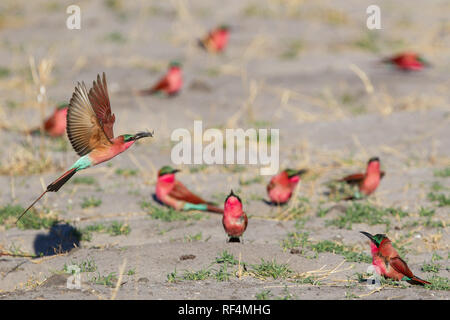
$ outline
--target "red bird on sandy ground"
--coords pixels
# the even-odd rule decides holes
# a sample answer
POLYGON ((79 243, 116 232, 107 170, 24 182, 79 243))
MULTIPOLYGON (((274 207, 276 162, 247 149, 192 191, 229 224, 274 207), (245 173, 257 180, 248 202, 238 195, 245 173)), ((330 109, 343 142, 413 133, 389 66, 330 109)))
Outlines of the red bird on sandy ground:
POLYGON ((226 199, 224 205, 224 212, 222 221, 225 231, 229 237, 227 242, 241 242, 240 238, 246 230, 248 224, 248 220, 247 216, 243 210, 242 206, 242 202, 240 198, 236 195, 235 195, 231 189, 231 192, 226 199))
MULTIPOLYGON (((52 137, 56 137, 64 135, 66 131, 66 121, 68 109, 68 103, 63 103, 56 107, 52 115, 44 121, 44 133, 52 137)), ((40 128, 34 128, 36 129, 27 130, 26 133, 31 134, 40 134, 40 128)))
POLYGON ((368 237, 371 241, 370 245, 371 249, 371 253, 373 258, 372 263, 374 266, 377 273, 384 276, 384 277, 399 281, 406 281, 411 284, 416 284, 420 285, 431 284, 430 282, 421 279, 415 276, 411 271, 405 261, 401 259, 397 252, 392 245, 391 241, 385 234, 377 234, 373 236, 369 233, 361 231, 361 233, 368 237))
POLYGON ((360 199, 373 193, 377 188, 379 184, 381 179, 384 177, 385 173, 384 171, 380 171, 380 161, 378 157, 374 157, 368 160, 367 168, 365 173, 358 173, 350 175, 338 180, 340 182, 345 182, 351 185, 358 185, 359 191, 353 195, 346 198, 345 200, 353 200, 360 199))
POLYGON ((392 57, 382 60, 382 62, 387 63, 393 64, 399 69, 405 71, 420 71, 425 67, 429 67, 430 65, 424 58, 417 54, 412 52, 405 52, 396 55, 392 57))
POLYGON ((209 32, 203 39, 199 40, 199 45, 203 48, 209 52, 216 53, 223 52, 228 44, 230 29, 230 27, 226 25, 223 25, 209 32))
POLYGON ((222 209, 217 207, 211 202, 206 201, 189 191, 182 183, 175 179, 175 174, 180 171, 169 166, 165 166, 159 169, 156 187, 156 195, 157 199, 166 205, 176 210, 183 211, 193 210, 208 211, 216 213, 223 213, 222 209))
POLYGON ((271 180, 267 187, 267 191, 270 199, 272 203, 280 205, 287 203, 290 199, 295 188, 300 180, 302 175, 308 171, 304 169, 300 170, 286 169, 285 170, 274 176, 271 180))
POLYGON ((149 95, 154 94, 163 93, 169 96, 173 96, 177 94, 181 90, 183 83, 181 65, 179 62, 174 61, 169 64, 168 72, 158 81, 158 83, 149 89, 138 91, 138 95, 149 95))

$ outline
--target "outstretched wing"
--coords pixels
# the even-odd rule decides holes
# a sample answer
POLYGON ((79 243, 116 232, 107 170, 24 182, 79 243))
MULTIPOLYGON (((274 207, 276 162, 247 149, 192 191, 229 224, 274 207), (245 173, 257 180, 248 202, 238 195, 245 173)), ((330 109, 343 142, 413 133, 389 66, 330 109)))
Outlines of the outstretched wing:
POLYGON ((93 86, 89 92, 89 99, 95 113, 99 122, 103 129, 108 139, 110 140, 114 138, 113 130, 113 126, 115 121, 115 115, 111 113, 110 103, 107 88, 105 73, 103 73, 102 81, 99 75, 97 75, 97 81, 93 81, 93 86))
POLYGON ((350 184, 357 184, 361 182, 364 178, 366 176, 362 173, 357 173, 345 177, 337 181, 341 181, 346 182, 350 184))
POLYGON ((207 203, 206 201, 189 191, 181 182, 177 181, 176 181, 174 186, 172 190, 170 191, 169 195, 179 200, 182 200, 190 203, 197 204, 207 203))
POLYGON ((76 84, 77 85, 70 101, 67 116, 67 134, 72 146, 78 155, 82 156, 87 154, 100 145, 110 145, 111 142, 106 135, 103 129, 91 104, 85 84, 84 82, 76 84))
POLYGON ((389 262, 390 264, 394 269, 396 271, 410 278, 413 278, 414 276, 413 274, 407 265, 406 262, 399 257, 394 257, 396 258, 391 258, 389 262))

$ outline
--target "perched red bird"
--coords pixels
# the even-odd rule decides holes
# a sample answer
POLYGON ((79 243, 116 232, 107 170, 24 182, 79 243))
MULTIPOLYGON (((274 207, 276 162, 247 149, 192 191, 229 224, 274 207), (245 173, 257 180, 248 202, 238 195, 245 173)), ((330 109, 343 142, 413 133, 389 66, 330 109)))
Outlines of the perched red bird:
POLYGON ((103 77, 97 76, 97 81, 93 81, 93 86, 88 92, 84 83, 78 83, 70 101, 67 117, 67 134, 73 148, 80 157, 64 174, 47 186, 46 190, 21 214, 17 221, 38 201, 48 192, 56 192, 77 172, 88 168, 109 160, 128 149, 138 140, 145 137, 151 137, 154 135, 149 132, 140 132, 136 134, 125 134, 114 137, 113 128, 116 116, 112 113, 109 99, 105 74, 103 72, 103 77))
POLYGON ((398 69, 406 71, 420 71, 425 67, 430 65, 424 58, 417 54, 412 52, 404 52, 406 53, 401 53, 392 57, 382 60, 382 62, 394 64, 398 69))
MULTIPOLYGON (((44 121, 44 132, 52 137, 56 137, 64 135, 66 131, 66 120, 68 109, 68 103, 63 103, 56 107, 53 114, 44 121)), ((32 134, 37 134, 40 132, 40 128, 36 128, 31 130, 27 130, 26 132, 32 134)))
POLYGON ((230 30, 229 26, 223 25, 209 32, 203 39, 199 40, 199 45, 206 50, 210 52, 217 53, 222 52, 226 47, 228 42, 230 30))
POLYGON ((364 197, 364 196, 368 196, 376 190, 380 182, 381 178, 384 178, 385 172, 380 170, 380 161, 378 157, 373 157, 368 161, 367 168, 365 173, 358 173, 347 176, 337 181, 345 182, 351 185, 358 185, 359 191, 354 194, 345 200, 360 199, 364 197))
POLYGON ((231 189, 231 192, 226 199, 224 205, 224 212, 222 221, 225 231, 229 237, 228 242, 241 242, 240 238, 246 230, 248 224, 248 220, 247 216, 243 210, 242 206, 242 202, 240 198, 236 195, 235 195, 231 189))
POLYGON ((401 259, 397 252, 392 245, 391 241, 385 234, 377 234, 373 236, 369 233, 361 231, 361 233, 368 237, 371 241, 370 246, 373 259, 372 263, 375 267, 376 272, 386 278, 390 278, 394 280, 401 281, 401 280, 406 281, 411 284, 419 284, 421 285, 430 284, 430 282, 421 279, 415 276, 411 271, 405 261, 401 259))
POLYGON ((193 210, 208 211, 216 213, 223 213, 222 209, 217 207, 211 202, 206 201, 191 192, 180 182, 175 179, 175 174, 181 170, 171 168, 170 166, 164 166, 159 170, 156 188, 156 196, 158 200, 176 210, 193 210))
POLYGON ((169 68, 167 72, 158 82, 158 83, 149 89, 138 91, 138 95, 145 95, 152 94, 163 93, 169 96, 173 96, 177 94, 181 90, 183 83, 181 65, 179 62, 174 61, 169 64, 169 68))
POLYGON ((300 170, 286 169, 285 170, 274 176, 271 180, 267 187, 267 191, 270 199, 274 204, 284 204, 289 201, 295 188, 300 180, 301 176, 308 171, 304 169, 300 170))

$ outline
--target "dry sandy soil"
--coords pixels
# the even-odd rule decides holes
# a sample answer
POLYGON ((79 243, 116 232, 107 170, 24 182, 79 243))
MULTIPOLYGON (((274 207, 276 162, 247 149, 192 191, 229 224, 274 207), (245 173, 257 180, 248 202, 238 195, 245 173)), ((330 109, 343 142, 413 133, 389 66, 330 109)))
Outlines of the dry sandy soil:
POLYGON ((49 228, 18 229, 7 218, 0 227, 0 247, 5 255, 0 257, 0 299, 263 299, 449 299, 449 259, 450 78, 450 3, 446 1, 371 1, 244 0, 222 1, 78 1, 82 15, 81 30, 68 30, 65 26, 67 1, 1 1, 0 6, 0 186, 0 207, 4 216, 8 205, 28 206, 43 189, 78 158, 66 138, 56 139, 26 136, 19 131, 39 125, 40 117, 36 85, 30 72, 30 56, 38 63, 46 58, 54 64, 46 83, 47 115, 56 103, 69 99, 78 80, 91 84, 98 73, 106 72, 113 111, 116 115, 115 134, 132 133, 149 128, 155 131, 154 138, 142 141, 109 162, 82 172, 58 192, 45 195, 32 214, 37 217, 57 217, 61 222, 49 228), (259 166, 180 166, 179 179, 193 191, 221 204, 232 187, 241 197, 250 222, 242 244, 226 243, 220 215, 192 212, 164 221, 170 212, 153 200, 157 169, 171 162, 171 132, 178 127, 192 130, 195 119, 202 120, 204 128, 280 128, 280 167, 309 168, 291 204, 281 208, 266 205, 265 187, 270 177, 259 175, 259 166), (331 224, 356 205, 328 199, 326 182, 364 168, 369 157, 379 156, 386 175, 375 194, 359 204, 383 212, 382 221, 374 221, 369 215, 346 226, 331 224), (359 280, 370 265, 368 240, 359 231, 388 234, 415 274, 434 283, 431 288, 385 283, 375 291, 359 280), (130 91, 147 87, 163 74, 170 59, 182 62, 185 82, 182 93, 173 98, 134 96, 130 91), (382 57, 407 49, 421 52, 433 65, 422 72, 405 73, 379 62, 382 57), (225 22, 233 28, 228 49, 221 55, 209 55, 197 47, 196 40, 208 29, 225 22), (366 28, 366 7, 377 3, 382 9, 382 29, 371 32, 366 28), (67 289, 65 266, 73 264, 89 267, 81 273, 81 289, 67 289), (226 263, 218 259, 226 251, 235 257, 226 263), (285 246, 288 238, 300 241, 307 232, 306 241, 285 246), (40 161, 40 146, 46 160, 40 161), (98 231, 85 232, 90 225, 98 231))

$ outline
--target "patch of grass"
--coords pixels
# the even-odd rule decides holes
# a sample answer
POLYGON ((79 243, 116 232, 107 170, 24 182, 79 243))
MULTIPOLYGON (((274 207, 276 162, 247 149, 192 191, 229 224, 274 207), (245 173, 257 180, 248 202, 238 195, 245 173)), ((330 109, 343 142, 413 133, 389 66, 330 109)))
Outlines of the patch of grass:
POLYGON ((288 60, 296 58, 299 54, 304 48, 304 44, 302 40, 296 39, 297 40, 293 40, 287 44, 286 48, 282 53, 280 57, 282 59, 288 60))
POLYGON ((435 177, 440 177, 445 178, 450 177, 450 167, 448 167, 443 169, 437 170, 436 169, 433 173, 435 177))
POLYGON ((241 177, 239 179, 239 185, 244 186, 245 186, 257 183, 258 184, 262 183, 264 182, 264 178, 261 176, 257 176, 246 180, 241 177))
POLYGON ((95 278, 95 275, 91 280, 93 283, 110 287, 115 287, 116 284, 118 279, 116 273, 114 272, 112 272, 106 276, 100 276, 99 272, 98 274, 95 278))
POLYGON ((292 274, 293 272, 288 266, 287 264, 279 264, 274 260, 270 261, 266 261, 263 259, 261 259, 261 263, 256 265, 252 265, 252 270, 256 276, 262 278, 266 278, 281 279, 286 278, 292 274))
POLYGON ((126 38, 120 32, 116 31, 115 32, 111 32, 105 35, 103 39, 103 40, 120 44, 124 44, 126 42, 126 38))
POLYGON ((350 247, 328 240, 324 240, 310 245, 310 249, 318 253, 325 252, 329 252, 334 254, 338 254, 344 256, 345 260, 351 262, 357 262, 372 263, 372 257, 364 253, 360 253, 352 251, 350 247))
POLYGON ((226 250, 224 250, 220 255, 216 257, 215 262, 220 264, 222 263, 226 263, 232 265, 238 265, 239 261, 236 259, 235 259, 234 255, 230 253, 226 250))
POLYGON ((332 225, 336 226, 340 228, 345 228, 351 230, 353 223, 365 223, 369 225, 384 224, 389 227, 391 223, 388 218, 398 216, 401 218, 408 216, 408 213, 396 208, 378 208, 371 205, 367 203, 358 203, 354 202, 347 208, 344 214, 337 218, 327 221, 325 225, 332 225))
POLYGON ((211 275, 211 270, 207 269, 202 269, 198 271, 185 271, 181 278, 184 280, 190 280, 197 281, 204 280, 210 277, 211 275))
POLYGON ((77 266, 80 270, 81 273, 88 272, 94 272, 97 270, 97 266, 94 260, 90 258, 87 258, 89 259, 80 262, 72 261, 68 264, 65 263, 63 269, 63 271, 67 273, 68 271, 68 267, 72 265, 73 265, 77 266))
POLYGON ((199 232, 199 233, 192 235, 185 235, 184 238, 184 242, 191 242, 200 241, 202 238, 202 232, 199 232))
MULTIPOLYGON (((17 222, 17 227, 22 230, 27 229, 49 229, 58 222, 58 219, 53 217, 45 217, 43 212, 38 212, 36 209, 32 208, 17 222)), ((7 229, 16 226, 16 220, 25 209, 19 205, 8 205, 0 208, 0 225, 4 225, 7 229)))
POLYGON ((94 178, 90 176, 83 176, 79 177, 75 177, 72 179, 72 183, 74 184, 78 184, 91 185, 95 184, 96 182, 95 178, 94 178))
POLYGON ((260 292, 255 294, 255 298, 258 300, 267 300, 274 296, 273 295, 270 290, 263 290, 260 292))
POLYGON ((441 260, 443 260, 443 258, 437 254, 438 253, 433 252, 431 261, 433 262, 441 260))
POLYGON ((435 210, 434 209, 421 207, 419 210, 419 215, 423 217, 430 217, 434 215, 435 214, 435 210))
POLYGON ((129 269, 127 273, 128 276, 131 276, 136 274, 136 271, 134 267, 133 269, 129 269))
POLYGON ((449 291, 450 289, 450 283, 449 279, 445 277, 441 277, 436 275, 433 275, 431 279, 426 279, 432 284, 430 285, 426 284, 425 287, 425 288, 433 290, 442 290, 449 291))
POLYGON ((110 225, 106 225, 102 223, 93 224, 79 230, 81 236, 81 240, 86 241, 91 241, 93 232, 103 233, 107 233, 112 236, 124 235, 128 235, 131 231, 131 229, 128 224, 126 224, 117 221, 113 221, 110 225))
POLYGON ((9 76, 10 74, 10 70, 8 68, 1 66, 0 67, 0 78, 4 78, 9 76))
POLYGON ((150 216, 154 219, 156 219, 168 222, 176 221, 199 220, 205 217, 200 213, 187 213, 174 210, 175 209, 160 206, 156 206, 149 202, 142 201, 141 204, 141 208, 147 211, 150 216))
POLYGON ((324 209, 320 207, 319 207, 317 211, 316 215, 321 218, 325 216, 329 211, 329 209, 324 209))
POLYGON ((207 165, 203 164, 204 165, 200 165, 192 167, 189 168, 189 172, 191 173, 195 173, 200 172, 204 170, 208 167, 207 165))
POLYGON ((228 266, 227 262, 226 264, 225 262, 214 275, 214 278, 218 281, 222 282, 223 281, 229 281, 230 277, 231 277, 232 273, 227 270, 228 266))
POLYGON ((172 272, 168 274, 167 275, 167 280, 169 283, 173 283, 178 281, 179 277, 177 273, 176 268, 174 268, 176 269, 172 272))
POLYGON ((441 183, 436 181, 437 182, 433 182, 431 186, 432 191, 440 191, 446 189, 441 183))
POLYGON ((90 197, 84 197, 83 199, 83 203, 82 201, 81 206, 84 210, 86 208, 97 207, 101 205, 102 204, 102 200, 92 196, 90 197))
POLYGON ((447 197, 445 194, 441 193, 437 194, 439 193, 430 192, 427 196, 428 199, 433 202, 437 202, 438 207, 450 206, 450 197, 447 197))
POLYGON ((305 247, 308 241, 309 234, 306 232, 294 232, 292 233, 288 233, 287 238, 283 240, 281 245, 284 250, 286 250, 301 247, 301 248, 305 247))
POLYGON ((363 50, 364 50, 375 53, 379 52, 379 37, 378 33, 372 31, 367 31, 361 38, 354 42, 354 46, 363 50))
POLYGON ((438 273, 440 270, 442 266, 440 264, 432 263, 424 263, 421 268, 421 270, 425 272, 429 272, 438 273))
POLYGON ((138 170, 134 169, 125 169, 119 168, 115 170, 115 174, 118 175, 125 176, 123 177, 136 176, 138 174, 138 170))

